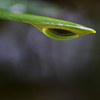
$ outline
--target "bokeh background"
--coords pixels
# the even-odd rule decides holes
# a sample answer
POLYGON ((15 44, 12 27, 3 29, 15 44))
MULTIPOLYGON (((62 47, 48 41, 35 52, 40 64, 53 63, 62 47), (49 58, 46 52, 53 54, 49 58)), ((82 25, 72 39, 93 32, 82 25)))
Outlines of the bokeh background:
POLYGON ((6 9, 12 12, 17 13, 26 13, 47 16, 57 18, 74 22, 90 27, 96 30, 98 32, 95 34, 89 34, 75 39, 69 40, 64 41, 54 40, 46 36, 35 27, 29 24, 20 22, 4 20, 0 20, 0 100, 100 100, 100 1, 98 0, 44 0, 46 1, 40 0, 0 0, 0 8, 6 9))

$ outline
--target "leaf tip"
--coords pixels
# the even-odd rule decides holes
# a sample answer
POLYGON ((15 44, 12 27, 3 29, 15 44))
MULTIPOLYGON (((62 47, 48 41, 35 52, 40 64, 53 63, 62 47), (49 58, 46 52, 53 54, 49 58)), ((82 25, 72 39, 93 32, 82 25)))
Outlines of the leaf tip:
POLYGON ((94 31, 93 29, 93 33, 96 33, 95 29, 94 31))

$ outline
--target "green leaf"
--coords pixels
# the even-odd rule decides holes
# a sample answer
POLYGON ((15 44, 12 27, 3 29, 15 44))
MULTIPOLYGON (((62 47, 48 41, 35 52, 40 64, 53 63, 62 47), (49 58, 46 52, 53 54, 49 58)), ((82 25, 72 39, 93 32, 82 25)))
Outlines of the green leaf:
POLYGON ((46 35, 51 38, 59 40, 66 40, 71 39, 84 35, 91 33, 96 33, 96 31, 92 29, 82 25, 75 23, 71 22, 58 19, 52 18, 41 16, 34 15, 24 14, 18 14, 5 11, 1 10, 0 11, 0 18, 3 19, 12 20, 24 22, 29 23, 35 26, 36 27, 46 35))

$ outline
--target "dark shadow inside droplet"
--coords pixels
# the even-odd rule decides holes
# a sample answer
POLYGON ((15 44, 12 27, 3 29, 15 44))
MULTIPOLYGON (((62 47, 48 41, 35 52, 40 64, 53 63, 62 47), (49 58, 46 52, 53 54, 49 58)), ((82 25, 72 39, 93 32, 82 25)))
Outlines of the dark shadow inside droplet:
POLYGON ((76 34, 70 31, 62 29, 57 29, 49 28, 49 31, 56 35, 61 36, 71 36, 76 35, 76 34))

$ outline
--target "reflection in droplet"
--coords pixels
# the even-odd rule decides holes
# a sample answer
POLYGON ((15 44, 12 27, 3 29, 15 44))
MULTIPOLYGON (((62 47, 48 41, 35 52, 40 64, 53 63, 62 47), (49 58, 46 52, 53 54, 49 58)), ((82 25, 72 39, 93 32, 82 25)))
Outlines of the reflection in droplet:
POLYGON ((76 34, 70 31, 62 29, 51 29, 53 28, 49 29, 49 31, 56 35, 61 36, 71 36, 76 35, 76 34))

